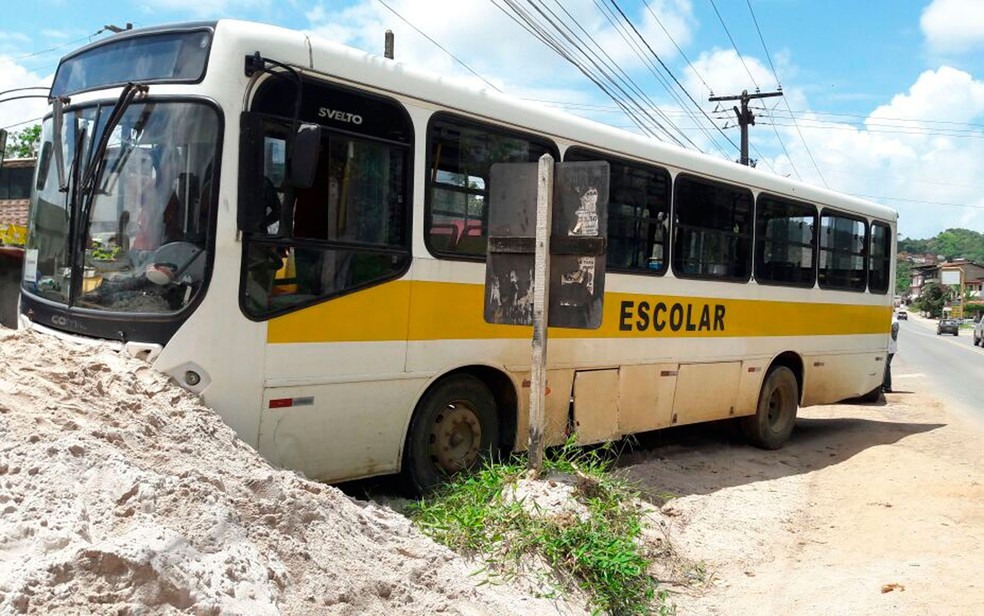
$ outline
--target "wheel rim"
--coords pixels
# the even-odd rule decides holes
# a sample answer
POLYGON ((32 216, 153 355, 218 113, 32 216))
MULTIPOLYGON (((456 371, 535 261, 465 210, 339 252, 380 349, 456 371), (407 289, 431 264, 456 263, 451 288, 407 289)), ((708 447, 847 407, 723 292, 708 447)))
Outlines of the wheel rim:
POLYGON ((471 405, 463 401, 457 401, 448 404, 443 410, 436 415, 430 434, 430 457, 439 470, 447 474, 451 474, 470 468, 477 460, 481 452, 482 431, 478 413, 471 405))
POLYGON ((775 431, 782 426, 779 425, 783 420, 785 413, 786 405, 786 396, 781 387, 776 387, 771 393, 768 403, 768 424, 770 428, 775 431))

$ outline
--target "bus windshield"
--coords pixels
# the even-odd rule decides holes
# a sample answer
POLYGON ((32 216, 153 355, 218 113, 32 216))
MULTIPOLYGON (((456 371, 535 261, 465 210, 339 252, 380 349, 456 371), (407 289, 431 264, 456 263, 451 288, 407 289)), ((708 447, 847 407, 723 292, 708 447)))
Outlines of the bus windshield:
POLYGON ((102 176, 93 178, 91 195, 80 194, 79 179, 86 175, 95 142, 104 130, 110 106, 87 107, 66 112, 62 138, 53 140, 53 122, 49 119, 43 124, 41 161, 37 189, 31 211, 24 274, 24 290, 57 303, 95 310, 135 313, 174 313, 190 303, 204 283, 212 178, 216 162, 219 125, 216 111, 205 104, 193 102, 139 102, 128 106, 120 122, 113 127, 101 162, 102 176), (70 184, 67 193, 60 191, 53 149, 63 143, 70 184))

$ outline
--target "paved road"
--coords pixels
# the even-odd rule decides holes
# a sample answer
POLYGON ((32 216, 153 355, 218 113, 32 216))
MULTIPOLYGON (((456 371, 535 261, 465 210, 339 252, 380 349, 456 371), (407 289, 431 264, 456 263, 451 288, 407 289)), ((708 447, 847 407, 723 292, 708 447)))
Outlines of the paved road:
POLYGON ((961 329, 958 336, 936 334, 936 321, 910 314, 909 321, 901 321, 897 353, 893 361, 893 388, 897 391, 919 391, 929 393, 947 403, 984 421, 984 349, 973 346, 971 329, 961 329))

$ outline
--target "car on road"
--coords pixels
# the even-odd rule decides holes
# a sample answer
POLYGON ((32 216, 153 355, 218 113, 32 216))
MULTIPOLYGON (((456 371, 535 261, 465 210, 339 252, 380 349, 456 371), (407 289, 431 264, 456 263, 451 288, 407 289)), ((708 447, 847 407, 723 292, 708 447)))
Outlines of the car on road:
POLYGON ((908 320, 908 313, 906 309, 904 308, 899 308, 897 311, 897 319, 900 320, 908 320))
POLYGON ((944 333, 950 333, 955 336, 959 335, 959 320, 946 318, 940 320, 937 325, 937 335, 940 335, 944 333))

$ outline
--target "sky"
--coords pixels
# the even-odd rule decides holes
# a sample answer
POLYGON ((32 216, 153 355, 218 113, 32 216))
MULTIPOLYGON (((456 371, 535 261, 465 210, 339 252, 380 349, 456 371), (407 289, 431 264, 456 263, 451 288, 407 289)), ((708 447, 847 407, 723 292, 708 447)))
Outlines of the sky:
MULTIPOLYGON (((559 15, 566 10, 584 40, 596 43, 634 86, 646 105, 659 110, 666 133, 626 114, 587 76, 520 27, 506 12, 506 0, 60 0, 7 1, 0 27, 0 91, 49 84, 60 57, 91 41, 110 36, 106 25, 144 27, 172 22, 229 17, 281 25, 381 54, 386 29, 394 31, 397 61, 636 132, 674 140, 722 159, 737 160, 740 137, 731 103, 709 102, 708 97, 781 90, 784 96, 754 99, 755 126, 750 127, 751 156, 759 169, 886 204, 899 212, 899 237, 926 239, 956 227, 984 231, 984 0, 638 0, 537 0, 535 4, 559 15)), ((12 97, 42 90, 0 94, 0 127, 15 131, 39 122, 45 111, 44 99, 8 101, 12 97)), ((530 9, 530 0, 512 2, 530 9)))

